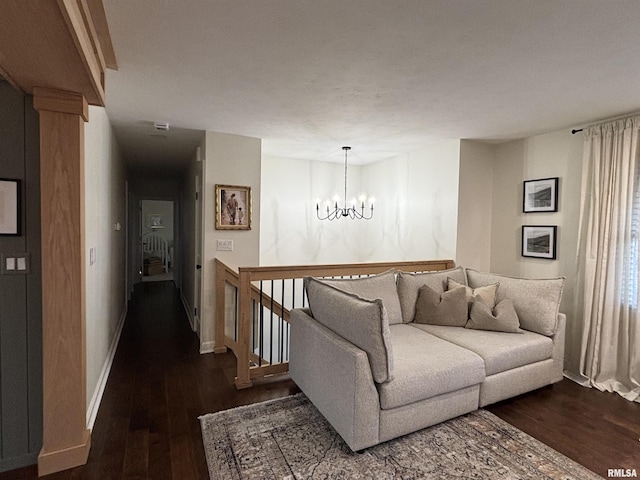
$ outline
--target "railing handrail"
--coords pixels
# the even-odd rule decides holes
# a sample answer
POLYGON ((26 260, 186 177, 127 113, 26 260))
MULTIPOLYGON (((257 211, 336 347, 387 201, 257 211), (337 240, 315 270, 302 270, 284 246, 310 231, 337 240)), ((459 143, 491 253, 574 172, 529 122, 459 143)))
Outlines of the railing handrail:
POLYGON ((432 271, 449 269, 455 266, 453 260, 429 260, 424 261, 382 262, 369 262, 345 264, 330 264, 308 265, 280 266, 240 267, 238 273, 249 273, 252 281, 279 279, 301 278, 307 276, 314 276, 323 277, 345 275, 359 275, 380 273, 388 270, 423 271, 432 271))

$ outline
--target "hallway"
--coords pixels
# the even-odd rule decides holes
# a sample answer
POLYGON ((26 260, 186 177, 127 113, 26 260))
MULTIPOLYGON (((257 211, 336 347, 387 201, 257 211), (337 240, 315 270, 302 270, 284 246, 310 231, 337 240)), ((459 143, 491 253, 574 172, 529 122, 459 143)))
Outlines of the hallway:
MULTIPOLYGON (((107 385, 92 434, 92 446, 87 465, 44 477, 53 480, 150 478, 155 479, 208 479, 198 416, 242 405, 292 394, 299 391, 292 381, 267 382, 250 389, 238 391, 234 387, 235 359, 232 353, 200 355, 198 337, 191 330, 177 290, 171 282, 149 282, 136 285, 107 385)), ((33 466, 0 474, 0 480, 37 479, 37 468, 33 466)))

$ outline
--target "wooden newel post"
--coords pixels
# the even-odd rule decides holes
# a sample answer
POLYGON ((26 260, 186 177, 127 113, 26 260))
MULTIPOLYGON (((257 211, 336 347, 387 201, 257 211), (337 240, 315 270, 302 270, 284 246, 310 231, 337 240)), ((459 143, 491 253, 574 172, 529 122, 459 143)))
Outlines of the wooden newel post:
POLYGON ((237 354, 237 375, 235 380, 235 384, 238 389, 248 388, 253 385, 250 375, 250 350, 251 328, 251 281, 249 272, 244 272, 241 267, 239 270, 239 280, 238 303, 239 315, 238 336, 239 348, 237 354))
POLYGON ((43 445, 37 462, 40 476, 85 464, 90 450, 91 436, 86 424, 86 323, 84 172, 84 122, 88 120, 87 100, 80 94, 35 87, 34 92, 34 106, 39 111, 40 127, 42 258, 43 386, 44 405, 43 414, 43 445))

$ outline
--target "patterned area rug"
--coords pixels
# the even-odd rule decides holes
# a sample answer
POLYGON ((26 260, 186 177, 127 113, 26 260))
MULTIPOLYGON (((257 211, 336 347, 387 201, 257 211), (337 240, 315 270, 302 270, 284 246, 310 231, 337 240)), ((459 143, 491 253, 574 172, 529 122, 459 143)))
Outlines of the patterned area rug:
POLYGON ((341 438, 302 393, 294 396, 225 411, 200 417, 207 462, 211 479, 374 479, 448 479, 452 478, 481 479, 565 479, 585 480, 602 478, 484 410, 480 410, 356 453, 352 452, 341 438))

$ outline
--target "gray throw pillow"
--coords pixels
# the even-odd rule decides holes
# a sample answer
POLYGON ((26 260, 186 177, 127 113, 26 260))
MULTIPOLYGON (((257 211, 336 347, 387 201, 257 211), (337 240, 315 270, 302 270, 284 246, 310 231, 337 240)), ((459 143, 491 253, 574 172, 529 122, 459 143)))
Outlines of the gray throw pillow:
POLYGON ((398 272, 397 285, 398 295, 402 313, 402 318, 404 323, 408 323, 413 321, 415 314, 416 303, 418 296, 418 291, 423 285, 427 285, 440 294, 446 291, 447 280, 449 277, 458 282, 463 284, 467 284, 464 270, 461 266, 451 269, 438 271, 419 273, 398 272))
POLYGON ((474 288, 500 282, 496 300, 498 303, 507 298, 512 300, 519 319, 521 328, 548 336, 555 335, 558 315, 565 279, 564 277, 552 279, 526 279, 488 273, 467 269, 468 285, 474 288))
POLYGON ((469 308, 471 308, 475 298, 480 297, 492 310, 496 303, 496 299, 499 283, 489 285, 482 287, 472 288, 466 285, 459 283, 452 279, 448 278, 447 290, 463 287, 465 288, 467 301, 469 308))
POLYGON ((479 297, 476 297, 471 307, 469 319, 464 328, 512 333, 524 333, 519 327, 519 320, 512 301, 509 299, 505 299, 500 302, 492 309, 479 297))
POLYGON ((382 300, 378 299, 371 300, 362 298, 354 294, 346 292, 312 277, 305 277, 304 282, 309 302, 309 308, 313 317, 322 324, 367 353, 373 377, 378 384, 390 381, 393 376, 393 356, 391 346, 389 325, 386 313, 382 300))
POLYGON ((402 316, 400 304, 396 287, 395 274, 393 270, 389 270, 383 273, 366 277, 354 279, 323 279, 324 283, 334 286, 344 291, 355 294, 362 298, 372 300, 377 299, 381 299, 387 311, 388 319, 390 325, 402 323, 402 316))
POLYGON ((423 324, 464 327, 467 321, 468 311, 465 288, 458 288, 441 293, 439 293, 427 285, 423 285, 419 290, 416 304, 414 322, 423 324))

